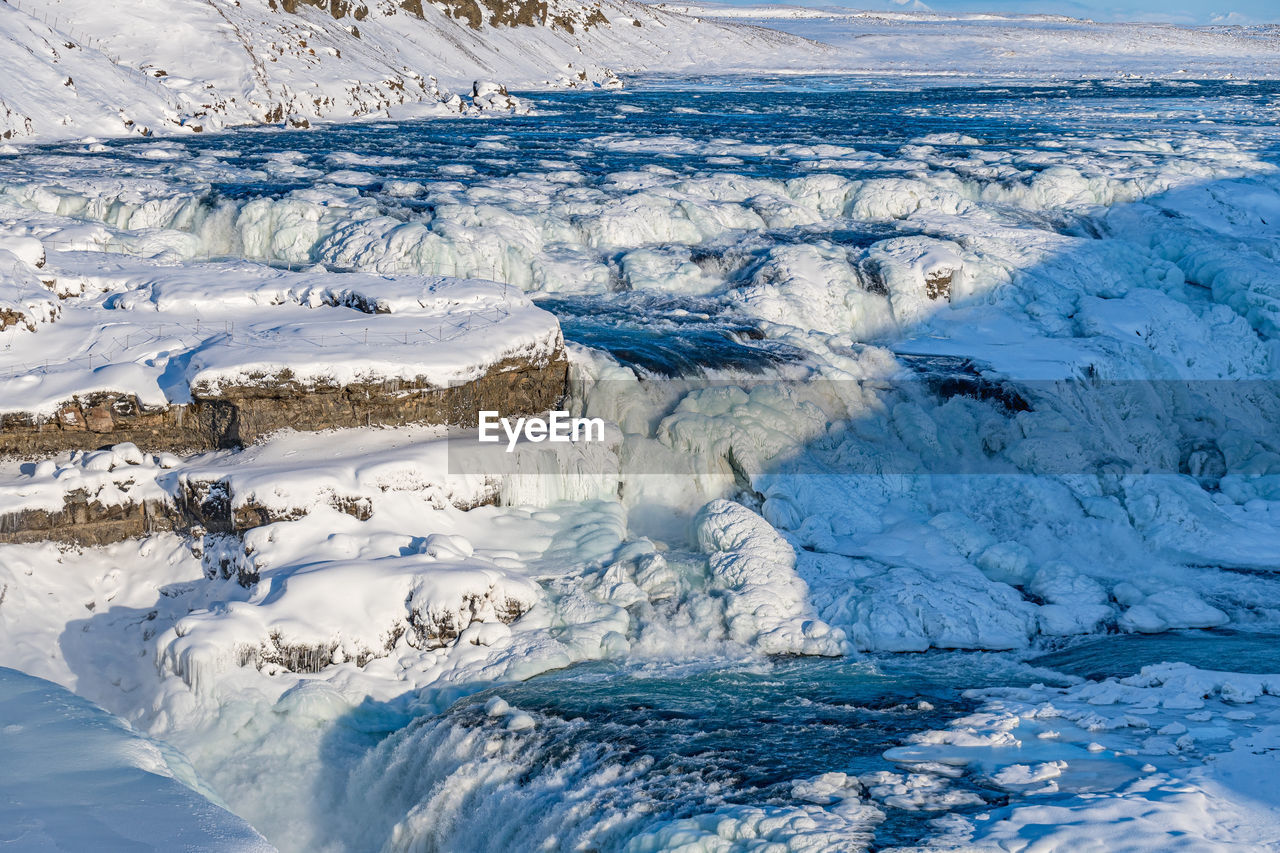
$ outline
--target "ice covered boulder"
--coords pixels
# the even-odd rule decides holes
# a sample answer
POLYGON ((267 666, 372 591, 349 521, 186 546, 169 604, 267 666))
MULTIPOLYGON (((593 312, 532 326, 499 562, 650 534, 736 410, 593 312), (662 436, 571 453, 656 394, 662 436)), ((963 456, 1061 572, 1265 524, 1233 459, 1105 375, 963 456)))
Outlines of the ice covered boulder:
POLYGON ((905 652, 941 648, 1002 650, 1025 647, 1036 630, 1037 608, 1007 584, 992 581, 974 566, 956 558, 937 557, 924 566, 889 565, 834 554, 805 554, 801 569, 813 588, 813 601, 822 619, 846 631, 857 650, 905 652))
POLYGON ((988 577, 994 581, 1020 587, 1026 584, 1031 575, 1030 561, 1031 557, 1029 549, 1019 543, 1011 541, 1002 541, 987 548, 977 557, 977 565, 988 577))
POLYGON ((1092 633, 1105 621, 1114 617, 1115 611, 1109 606, 1107 593, 1097 581, 1060 562, 1051 562, 1039 569, 1027 586, 1027 590, 1046 602, 1036 613, 1041 634, 1059 636, 1092 633))
POLYGON ((524 113, 529 113, 529 107, 518 99, 510 95, 504 85, 488 81, 477 81, 473 83, 472 94, 472 103, 475 108, 484 111, 494 111, 524 113))
POLYGON ((951 303, 954 284, 958 286, 964 265, 961 247, 954 242, 925 237, 914 236, 886 240, 874 245, 869 252, 877 277, 888 294, 896 321, 903 326, 921 322, 941 304, 951 303))
POLYGON ((841 655, 846 649, 844 633, 829 626, 818 617, 809 601, 807 584, 795 572, 796 558, 794 549, 761 517, 742 505, 726 500, 715 500, 705 506, 696 522, 698 542, 708 558, 712 583, 726 591, 726 617, 731 639, 754 646, 767 654, 841 655))
POLYGON ((46 262, 46 255, 44 245, 39 239, 28 236, 16 236, 0 235, 0 250, 11 254, 30 267, 38 269, 44 267, 46 262))
POLYGON ((732 297, 737 308, 747 315, 769 322, 833 334, 850 333, 859 339, 871 339, 895 327, 893 309, 881 283, 850 266, 843 250, 806 245, 771 247, 765 261, 756 268, 749 285, 735 291, 732 297))

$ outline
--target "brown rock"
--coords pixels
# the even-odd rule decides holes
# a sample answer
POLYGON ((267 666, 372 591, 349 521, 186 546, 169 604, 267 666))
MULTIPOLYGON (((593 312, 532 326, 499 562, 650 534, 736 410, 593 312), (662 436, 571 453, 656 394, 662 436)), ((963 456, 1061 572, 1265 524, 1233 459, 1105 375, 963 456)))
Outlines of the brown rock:
POLYGON ((926 276, 925 283, 926 296, 933 301, 944 297, 949 303, 951 296, 951 286, 954 274, 954 270, 943 270, 926 276))
POLYGON ((370 426, 397 426, 422 423, 469 427, 477 425, 479 410, 492 409, 514 414, 531 414, 556 408, 566 391, 567 361, 562 348, 543 360, 509 359, 491 367, 483 377, 461 386, 442 388, 423 380, 389 380, 345 386, 302 383, 288 373, 262 377, 251 385, 214 389, 192 388, 194 403, 147 410, 132 395, 100 393, 69 401, 51 418, 20 412, 0 416, 0 457, 37 458, 75 449, 92 449, 130 441, 144 451, 186 453, 238 447, 254 443, 271 432, 287 428, 303 431, 370 426))
POLYGON ((109 406, 102 404, 85 410, 85 425, 89 431, 97 433, 109 433, 113 431, 115 424, 109 406))

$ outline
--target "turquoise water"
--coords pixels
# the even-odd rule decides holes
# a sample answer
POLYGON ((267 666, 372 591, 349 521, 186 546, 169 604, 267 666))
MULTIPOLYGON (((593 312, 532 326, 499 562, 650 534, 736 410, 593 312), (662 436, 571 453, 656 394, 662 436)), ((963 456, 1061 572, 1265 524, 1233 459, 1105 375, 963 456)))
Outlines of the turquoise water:
POLYGON ((1167 662, 1184 662, 1203 669, 1247 673, 1280 673, 1280 635, 1220 629, 1210 631, 1178 631, 1154 635, 1125 634, 1084 641, 1067 649, 1035 657, 1030 663, 1070 675, 1093 679, 1127 676, 1136 673, 1144 666, 1167 662))
MULTIPOLYGON (((343 812, 381 815, 349 842, 356 849, 378 849, 387 837, 411 840, 410 848, 430 851, 623 850, 634 837, 666 821, 746 808, 796 808, 792 783, 827 773, 903 772, 882 754, 917 733, 940 728, 977 707, 966 689, 1124 676, 1164 660, 1246 672, 1280 672, 1280 635, 1218 630, 1099 637, 1020 663, 1013 654, 948 652, 870 656, 843 660, 784 658, 749 665, 671 664, 628 665, 584 664, 462 698, 443 713, 420 716, 387 730, 364 734, 368 750, 348 779, 343 812), (512 715, 528 715, 528 729, 510 731, 512 715), (510 711, 489 712, 496 698, 510 706, 510 711), (415 817, 392 830, 407 814, 415 817)), ((916 843, 934 834, 930 822, 941 812, 881 806, 885 818, 872 828, 871 850, 916 843)), ((982 801, 952 810, 959 813, 984 812, 1010 802, 1007 794, 966 773, 951 781, 951 788, 977 795, 982 801)))
MULTIPOLYGON (((1000 655, 937 653, 845 660, 781 659, 746 667, 582 665, 463 698, 443 714, 421 717, 388 735, 366 757, 349 781, 347 812, 379 807, 388 818, 371 837, 390 833, 389 819, 418 810, 421 825, 407 833, 420 850, 621 850, 632 837, 660 822, 746 806, 793 808, 792 782, 834 771, 858 775, 898 769, 881 755, 915 732, 938 728, 974 706, 960 688, 1028 683, 1045 678, 1000 655), (507 721, 521 712, 532 722, 528 730, 509 732, 507 721), (487 711, 496 696, 511 706, 511 713, 494 715, 487 711)), ((889 809, 875 829, 875 847, 919 840, 936 812, 889 809)), ((1004 803, 1004 795, 963 776, 954 785, 977 793, 984 802, 961 810, 973 811, 1004 803)))

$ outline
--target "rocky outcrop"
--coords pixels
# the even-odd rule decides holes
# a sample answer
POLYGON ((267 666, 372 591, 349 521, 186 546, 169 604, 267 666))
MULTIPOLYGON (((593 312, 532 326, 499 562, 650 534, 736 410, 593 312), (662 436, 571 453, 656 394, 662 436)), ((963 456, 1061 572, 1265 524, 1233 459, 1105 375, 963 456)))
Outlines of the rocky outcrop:
POLYGON ((135 503, 104 503, 81 489, 68 494, 62 508, 57 510, 36 509, 0 514, 0 544, 21 544, 45 541, 58 541, 84 546, 99 546, 185 527, 187 522, 177 507, 167 501, 147 500, 135 503))
MULTIPOLYGON (((257 581, 258 569, 243 545, 244 534, 267 525, 301 519, 321 505, 363 521, 370 518, 374 509, 368 496, 328 490, 305 501, 269 504, 238 489, 233 478, 225 475, 126 469, 120 483, 106 493, 100 488, 76 488, 65 493, 58 508, 25 508, 0 513, 0 544, 21 544, 50 541, 89 547, 105 545, 164 532, 179 532, 201 543, 206 569, 211 576, 234 577, 248 587, 257 581), (156 482, 143 495, 129 492, 150 475, 156 482)), ((431 501, 436 508, 448 506, 465 510, 499 501, 498 485, 482 483, 471 489, 445 493, 441 499, 431 501)))
POLYGON ((928 299, 933 300, 944 299, 949 303, 951 299, 951 288, 954 274, 953 270, 945 269, 930 273, 925 276, 925 293, 928 299))
POLYGON ((327 10, 335 20, 343 18, 349 15, 358 21, 366 18, 369 12, 368 7, 362 3, 354 3, 349 0, 277 0, 269 0, 271 9, 282 8, 285 12, 296 14, 301 6, 309 6, 327 10))
POLYGON ((473 29, 479 29, 486 24, 498 27, 547 26, 572 34, 580 27, 584 32, 594 26, 607 25, 608 20, 599 6, 585 5, 579 8, 567 9, 552 8, 545 0, 436 0, 435 5, 443 9, 450 17, 463 20, 473 29))
POLYGON ((281 428, 304 431, 371 426, 398 426, 421 423, 473 427, 482 408, 524 415, 555 408, 566 391, 567 363, 562 347, 547 359, 509 359, 491 366, 482 377, 465 384, 442 388, 423 381, 386 380, 346 385, 298 382, 287 372, 240 385, 213 389, 192 388, 193 403, 148 410, 134 396, 102 393, 66 401, 51 417, 16 412, 0 416, 0 457, 35 458, 75 449, 97 448, 131 441, 144 451, 186 453, 246 446, 281 428))

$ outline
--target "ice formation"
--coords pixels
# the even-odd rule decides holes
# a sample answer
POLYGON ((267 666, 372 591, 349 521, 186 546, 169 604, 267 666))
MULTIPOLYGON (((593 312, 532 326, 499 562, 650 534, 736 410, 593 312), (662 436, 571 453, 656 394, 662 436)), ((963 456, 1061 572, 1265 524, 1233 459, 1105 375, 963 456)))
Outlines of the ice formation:
POLYGON ((1137 675, 1057 689, 1043 687, 981 691, 984 703, 979 712, 953 722, 948 729, 920 734, 913 745, 893 750, 887 755, 907 768, 922 767, 925 776, 963 767, 1020 796, 1018 803, 971 819, 951 819, 931 849, 1001 849, 1033 843, 1055 850, 1113 846, 1117 822, 1124 825, 1123 843, 1134 850, 1165 847, 1173 835, 1192 847, 1266 847, 1274 842, 1278 826, 1276 812, 1257 788, 1271 771, 1277 705, 1275 676, 1216 673, 1176 663, 1147 667, 1137 675))
POLYGON ((760 517, 739 504, 721 499, 707 504, 697 522, 699 544, 708 555, 711 580, 727 589, 729 600, 726 609, 729 633, 733 639, 751 644, 768 654, 790 653, 836 655, 843 651, 843 635, 817 619, 809 605, 806 585, 794 571, 795 553, 791 545, 760 517))

